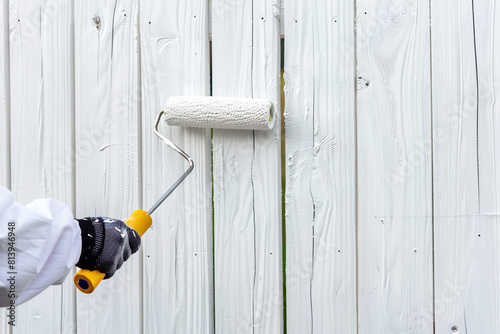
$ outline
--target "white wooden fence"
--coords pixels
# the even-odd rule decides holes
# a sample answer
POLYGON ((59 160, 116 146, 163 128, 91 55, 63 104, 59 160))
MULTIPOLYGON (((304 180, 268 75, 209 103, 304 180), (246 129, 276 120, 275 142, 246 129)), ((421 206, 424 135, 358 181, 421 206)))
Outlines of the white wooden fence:
POLYGON ((153 227, 144 235, 142 249, 111 280, 103 282, 91 296, 76 291, 70 276, 62 286, 52 287, 16 310, 16 327, 8 327, 4 309, 0 313, 0 333, 406 333, 500 333, 500 8, 494 0, 355 0, 351 1, 251 0, 2 0, 0 7, 0 183, 10 188, 23 204, 40 197, 54 197, 70 205, 77 217, 100 215, 125 218, 136 208, 148 208, 186 168, 182 158, 161 144, 151 132, 153 120, 167 98, 174 95, 204 95, 269 98, 280 108, 280 36, 285 38, 284 60, 286 149, 283 162, 286 185, 281 189, 281 126, 270 132, 190 129, 163 126, 162 132, 194 158, 196 169, 153 216, 153 227), (282 191, 285 209, 282 220, 282 191))

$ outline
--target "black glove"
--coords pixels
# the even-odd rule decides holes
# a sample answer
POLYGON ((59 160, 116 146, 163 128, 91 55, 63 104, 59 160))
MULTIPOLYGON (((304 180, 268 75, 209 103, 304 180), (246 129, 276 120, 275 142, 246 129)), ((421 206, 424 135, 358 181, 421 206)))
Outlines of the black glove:
POLYGON ((82 250, 80 258, 76 266, 80 268, 91 270, 98 270, 106 275, 103 279, 110 279, 115 273, 129 257, 139 249, 141 241, 139 234, 134 230, 128 227, 125 223, 120 220, 104 217, 88 217, 81 219, 76 219, 79 223, 82 235, 82 250))

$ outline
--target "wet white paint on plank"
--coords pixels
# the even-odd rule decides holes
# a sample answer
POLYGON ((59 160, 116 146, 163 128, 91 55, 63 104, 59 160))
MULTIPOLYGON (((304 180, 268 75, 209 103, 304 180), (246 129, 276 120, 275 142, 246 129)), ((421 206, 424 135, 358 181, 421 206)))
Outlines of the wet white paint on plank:
MULTIPOLYGON (((213 136, 214 211, 215 287, 215 318, 216 332, 263 333, 283 333, 283 315, 281 241, 280 142, 279 120, 272 132, 226 130, 214 129, 213 136)), ((212 17, 213 96, 268 98, 274 102, 275 111, 279 111, 279 21, 274 14, 275 9, 273 1, 232 1, 212 0, 212 17)))
MULTIPOLYGON (((69 0, 55 4, 52 0, 43 0, 41 4, 41 31, 43 86, 43 100, 45 112, 55 113, 53 117, 46 125, 47 136, 53 137, 47 145, 44 162, 48 167, 53 162, 52 169, 46 182, 49 191, 47 195, 62 200, 75 212, 73 155, 74 148, 74 36, 72 27, 73 17, 73 0, 69 0), (56 150, 57 145, 61 151, 57 156, 49 151, 56 150)), ((76 331, 76 290, 73 283, 72 276, 76 270, 72 270, 62 285, 62 296, 57 295, 54 303, 61 302, 60 323, 55 322, 51 324, 63 333, 71 333, 76 331)), ((46 303, 41 305, 40 309, 47 313, 46 303)), ((32 327, 41 332, 37 324, 34 320, 32 327)), ((37 313, 31 318, 36 319, 37 313)), ((53 315, 59 317, 59 313, 53 315)))
POLYGON ((352 333, 357 331, 356 304, 355 176, 355 116, 354 5, 322 1, 311 3, 300 1, 290 1, 285 9, 285 84, 286 168, 287 174, 286 200, 287 264, 286 268, 287 296, 287 329, 289 333, 352 333))
MULTIPOLYGON (((74 10, 75 24, 75 97, 76 113, 75 117, 76 145, 75 153, 77 217, 92 216, 104 216, 125 219, 135 210, 140 208, 139 194, 140 184, 139 173, 140 95, 138 21, 138 1, 132 0, 103 1, 75 2, 74 10), (101 150, 106 144, 115 144, 101 150)), ((135 253, 110 280, 104 280, 92 294, 77 293, 78 332, 89 333, 118 332, 123 333, 138 333, 141 328, 141 256, 135 253)))
POLYGON ((283 266, 281 181, 281 126, 280 85, 281 85, 279 7, 275 0, 253 1, 253 48, 252 71, 252 98, 265 98, 272 101, 276 119, 275 125, 272 131, 254 131, 254 145, 252 173, 253 199, 254 212, 255 262, 254 307, 253 326, 246 328, 253 329, 253 333, 283 333, 284 329, 283 318, 283 266))
MULTIPOLYGON (((354 4, 333 4, 325 0, 306 5, 296 0, 287 5, 286 35, 287 129, 287 239, 288 331, 293 332, 360 332, 432 332, 433 317, 437 332, 499 333, 498 305, 500 300, 498 234, 500 121, 498 117, 500 24, 498 6, 490 2, 465 2, 452 6, 443 2, 432 1, 432 112, 430 83, 428 2, 395 3, 358 0, 357 42, 354 38, 354 4), (355 125, 358 139, 359 255, 356 251, 355 125), (435 268, 434 287, 432 273, 432 198, 434 198, 435 268), (357 49, 358 73, 354 73, 355 45, 357 49), (356 87, 358 112, 356 125, 354 108, 356 87), (356 297, 356 256, 359 284, 356 297)), ((185 4, 177 1, 145 1, 141 3, 141 46, 138 40, 138 1, 104 1, 76 4, 76 54, 72 52, 71 1, 31 3, 25 0, 11 0, 0 5, 0 183, 9 185, 12 165, 12 188, 20 201, 26 203, 37 197, 55 197, 72 206, 75 165, 77 172, 77 216, 101 214, 125 219, 135 208, 148 208, 187 167, 182 158, 161 144, 151 131, 152 121, 169 95, 208 95, 208 1, 185 4), (76 79, 77 119, 76 152, 73 147, 73 74, 76 79), (6 24, 10 4, 10 46, 6 24), (144 89, 141 115, 140 81, 144 89), (6 98, 12 96, 12 117, 6 98), (15 74, 8 83, 7 68, 15 74), (143 73, 139 79, 139 51, 143 73), (13 128, 11 143, 6 128, 13 128), (12 163, 7 147, 12 143, 12 163), (71 73, 76 55, 76 74, 71 73)), ((210 131, 162 127, 162 132, 195 158, 195 171, 153 216, 154 226, 143 238, 143 258, 137 255, 91 296, 77 294, 70 278, 64 287, 53 287, 18 309, 16 333, 74 332, 78 325, 81 332, 176 332, 213 333, 215 320, 218 332, 282 332, 279 155, 279 132, 216 131, 214 143, 216 283, 215 312, 213 308, 211 234, 210 131)), ((269 97, 278 105, 278 1, 264 2, 214 0, 214 95, 269 97)), ((0 331, 7 332, 3 312, 0 331)))
MULTIPOLYGON (((55 11, 53 7, 49 8, 46 1, 36 2, 11 0, 10 4, 10 71, 16 75, 10 77, 11 89, 11 176, 12 190, 19 201, 25 204, 37 198, 52 197, 62 201, 71 207, 73 203, 73 175, 71 169, 72 129, 72 38, 70 26, 71 19, 71 3, 67 2, 59 5, 55 11)), ((75 322, 74 313, 74 289, 70 288, 69 282, 65 282, 63 286, 50 287, 35 298, 22 305, 16 311, 17 323, 13 333, 39 333, 71 331, 75 322)))
MULTIPOLYGON (((195 165, 193 172, 186 179, 158 209, 153 215, 153 228, 144 237, 144 260, 145 266, 143 285, 144 296, 143 327, 145 333, 213 333, 213 280, 211 186, 211 146, 210 129, 171 127, 162 122, 160 132, 191 156, 195 165)), ((144 205, 149 208, 188 169, 188 163, 177 153, 163 144, 151 131, 157 113, 163 108, 168 96, 185 95, 209 95, 209 66, 208 1, 147 0, 141 2, 141 35, 143 134, 143 149, 144 205)))
MULTIPOLYGON (((10 188, 10 96, 9 89, 10 85, 9 80, 10 69, 9 58, 9 22, 8 1, 3 1, 0 5, 0 185, 10 188)), ((8 333, 8 321, 7 314, 5 309, 0 309, 0 332, 4 333, 8 333)))
POLYGON ((499 305, 500 301, 499 260, 500 164, 500 121, 498 100, 500 95, 500 9, 494 2, 466 1, 452 4, 440 1, 432 1, 432 75, 434 158, 435 264, 435 320, 437 333, 453 331, 475 333, 500 333, 499 305))
POLYGON ((358 324, 360 333, 428 333, 433 331, 432 203, 431 127, 429 24, 428 1, 403 2, 359 0, 357 4, 356 48, 357 58, 357 135, 358 177, 358 324))

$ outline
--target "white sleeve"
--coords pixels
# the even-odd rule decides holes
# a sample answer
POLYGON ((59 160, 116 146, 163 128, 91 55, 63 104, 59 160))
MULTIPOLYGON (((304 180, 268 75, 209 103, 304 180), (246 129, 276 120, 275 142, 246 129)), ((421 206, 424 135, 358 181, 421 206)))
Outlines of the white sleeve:
POLYGON ((74 220, 71 210, 64 204, 54 199, 42 199, 36 200, 26 206, 14 201, 13 195, 5 188, 0 185, 0 307, 11 305, 11 300, 15 299, 15 304, 18 305, 32 298, 51 285, 61 283, 79 259, 81 251, 81 233, 78 222, 74 220))

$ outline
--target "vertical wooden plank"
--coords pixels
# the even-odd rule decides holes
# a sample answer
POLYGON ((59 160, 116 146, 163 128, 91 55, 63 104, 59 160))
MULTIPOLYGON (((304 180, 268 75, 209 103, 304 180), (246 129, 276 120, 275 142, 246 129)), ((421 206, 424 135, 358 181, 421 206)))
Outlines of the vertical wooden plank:
MULTIPOLYGON (((281 245, 280 127, 279 122, 271 132, 223 130, 213 130, 213 155, 215 234, 215 316, 216 332, 261 333, 279 333, 283 331, 281 245)), ((212 0, 213 96, 251 97, 267 98, 273 101, 275 110, 279 110, 279 35, 279 8, 270 1, 234 1, 212 0)))
POLYGON ((358 311, 359 333, 430 333, 433 329, 432 197, 431 148, 430 67, 429 5, 429 1, 396 2, 388 1, 358 0, 356 35, 357 73, 358 232, 358 311))
MULTIPOLYGON (((0 6, 0 184, 10 188, 10 91, 9 76, 10 72, 9 59, 9 16, 8 7, 9 3, 4 0, 0 6)), ((4 322, 3 318, 0 322, 4 322)))
MULTIPOLYGON (((169 127, 162 122, 161 133, 180 147, 194 160, 195 168, 187 178, 158 209, 153 215, 153 227, 144 237, 144 333, 213 333, 213 291, 211 185, 211 148, 210 129, 204 129, 169 127)), ((208 1, 147 0, 141 2, 141 32, 143 105, 143 152, 144 206, 149 207, 188 169, 188 164, 180 155, 164 145, 152 132, 153 122, 169 96, 184 95, 209 95, 209 80, 208 7, 208 1)))
MULTIPOLYGON (((281 174, 281 122, 280 118, 281 110, 280 104, 281 72, 280 9, 275 0, 253 1, 253 38, 251 71, 252 79, 252 98, 265 98, 272 101, 274 110, 277 116, 275 125, 272 131, 253 131, 253 155, 251 179, 252 183, 254 222, 254 240, 255 272, 253 292, 253 324, 244 324, 244 329, 254 333, 283 333, 284 329, 283 308, 283 268, 282 227, 281 174)), ((220 223, 225 221, 226 226, 232 224, 230 217, 226 216, 220 223)), ((227 89, 227 83, 218 82, 219 87, 227 89)))
MULTIPOLYGON (((53 197, 67 204, 71 207, 73 203, 73 179, 71 154, 73 130, 72 119, 73 110, 72 95, 73 84, 72 73, 71 1, 56 3, 48 1, 35 2, 20 0, 10 0, 10 47, 11 121, 11 156, 12 190, 20 202, 27 203, 34 199, 42 197, 53 197)), ((63 286, 51 287, 32 300, 19 307, 17 313, 18 322, 13 333, 24 333, 71 332, 74 321, 73 302, 73 291, 67 283, 63 286)))
MULTIPOLYGON (((253 208, 252 168, 253 154, 253 131, 223 130, 213 129, 214 229, 214 237, 215 323, 216 333, 234 332, 245 333, 250 332, 254 323, 253 294, 256 268, 255 261, 255 223, 255 213, 253 208)), ((232 1, 220 1, 212 0, 212 92, 214 96, 252 97, 252 19, 252 0, 232 1)))
MULTIPOLYGON (((10 72, 9 55, 9 22, 8 1, 3 1, 0 5, 0 185, 10 188, 10 109, 9 76, 10 72)), ((5 309, 0 309, 0 332, 4 333, 8 333, 8 319, 5 309)))
POLYGON ((498 100, 500 96, 500 10, 494 2, 483 2, 470 0, 452 4, 445 1, 432 1, 431 15, 432 27, 432 73, 434 168, 435 248, 435 321, 436 332, 500 333, 499 307, 500 297, 499 270, 499 251, 500 167, 498 163, 500 156, 500 124, 498 100))
POLYGON ((287 264, 286 268, 287 296, 287 329, 289 333, 352 333, 357 331, 356 305, 355 174, 355 108, 354 3, 323 1, 308 3, 301 1, 290 1, 285 8, 285 89, 286 99, 285 114, 287 174, 286 199, 287 264))
MULTIPOLYGON (((47 131, 52 137, 46 148, 43 161, 45 166, 51 166, 52 171, 48 172, 44 171, 47 175, 46 186, 49 190, 48 196, 56 197, 64 202, 75 212, 74 184, 75 180, 74 167, 74 45, 73 0, 57 1, 43 0, 41 10, 41 34, 43 85, 43 95, 44 110, 54 113, 53 119, 46 123, 47 131), (56 157, 51 151, 56 151, 56 146, 61 146, 61 151, 56 157)), ((76 290, 70 273, 62 286, 61 295, 55 303, 59 302, 61 310, 59 323, 54 322, 53 326, 63 333, 76 333, 76 290)), ((38 328, 37 322, 33 321, 33 328, 40 332, 46 332, 46 328, 38 328)))
MULTIPOLYGON (((138 21, 138 1, 132 0, 75 2, 75 76, 76 134, 76 204, 77 216, 104 216, 125 219, 135 210, 139 208, 139 145, 140 95, 138 21)), ((141 329, 141 257, 134 254, 110 280, 103 281, 92 295, 77 293, 78 332, 89 333, 114 332, 127 333, 138 333, 141 329)))
POLYGON ((40 4, 21 0, 10 0, 10 51, 11 85, 11 132, 12 159, 11 163, 12 181, 12 189, 20 202, 27 203, 34 199, 44 196, 43 182, 41 170, 41 159, 37 144, 44 138, 37 126, 38 117, 44 117, 41 93, 42 89, 41 84, 42 77, 41 60, 40 19, 40 4))

